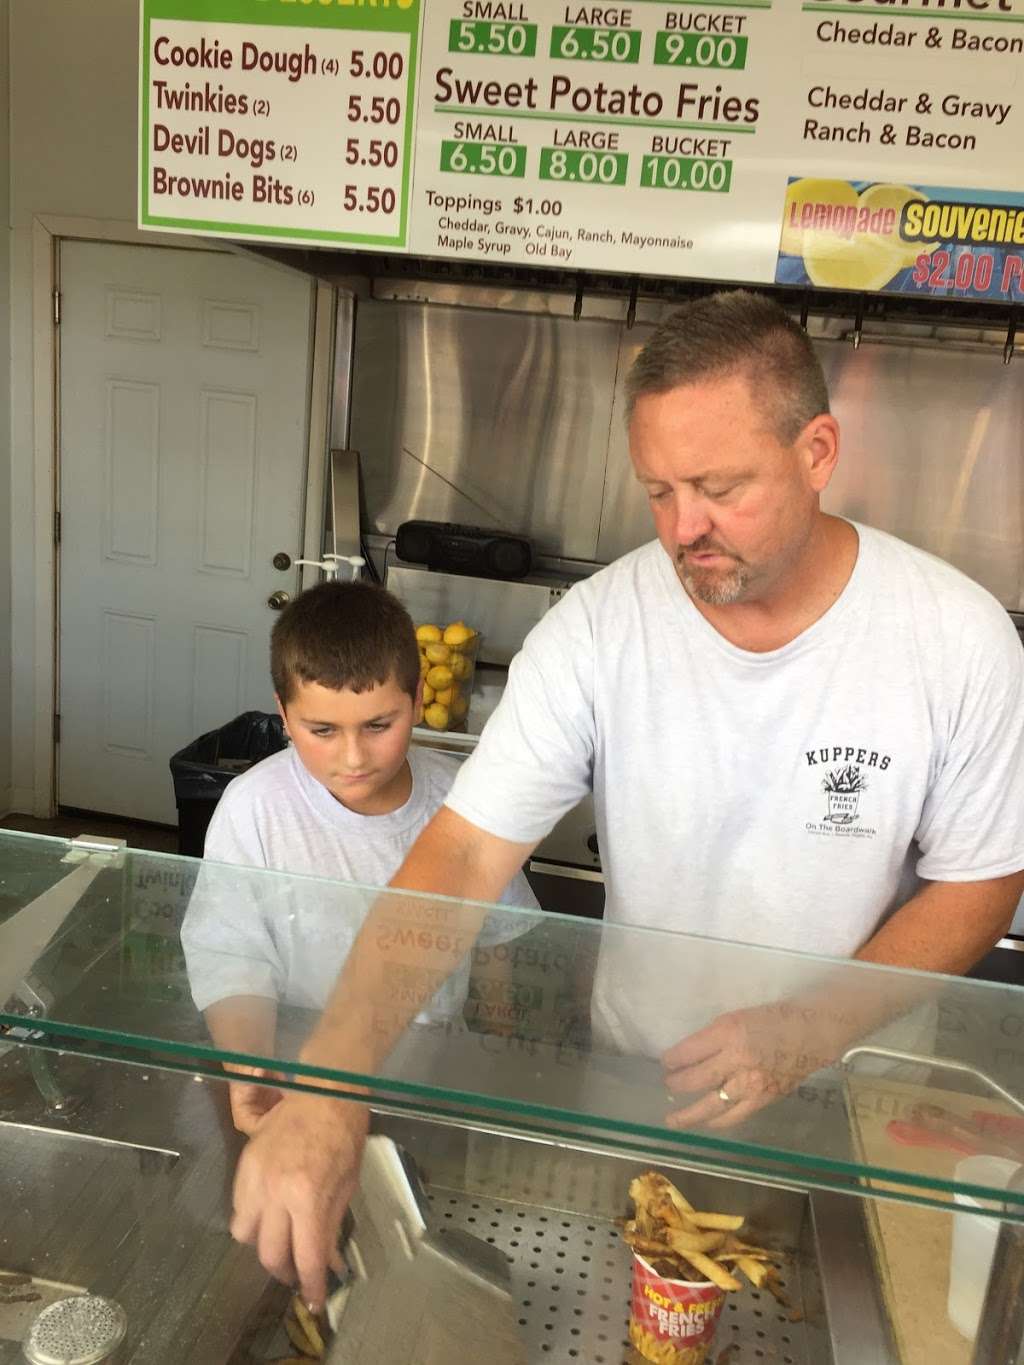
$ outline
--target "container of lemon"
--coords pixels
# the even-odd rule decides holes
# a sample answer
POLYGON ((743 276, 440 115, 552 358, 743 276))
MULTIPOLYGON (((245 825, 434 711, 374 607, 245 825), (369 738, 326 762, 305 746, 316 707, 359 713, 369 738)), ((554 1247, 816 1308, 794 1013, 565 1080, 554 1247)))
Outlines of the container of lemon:
POLYGON ((429 728, 439 731, 465 731, 481 634, 460 620, 443 627, 432 623, 417 625, 416 632, 420 655, 420 670, 423 681, 423 721, 429 728))

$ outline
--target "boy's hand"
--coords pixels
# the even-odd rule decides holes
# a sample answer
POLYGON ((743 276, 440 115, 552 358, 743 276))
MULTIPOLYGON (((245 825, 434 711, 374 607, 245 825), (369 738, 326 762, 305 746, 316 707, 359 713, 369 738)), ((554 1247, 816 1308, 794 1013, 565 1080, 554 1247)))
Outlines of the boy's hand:
MULTIPOLYGON (((276 1087, 244 1081, 233 1081, 228 1084, 232 1118, 236 1129, 247 1136, 252 1136, 262 1120, 283 1098, 283 1092, 276 1087)), ((234 1064, 229 1068, 231 1073, 276 1080, 282 1078, 280 1073, 261 1067, 251 1067, 234 1064)))
POLYGON ((345 1099, 287 1093, 261 1119, 240 1160, 234 1184, 234 1214, 230 1230, 237 1241, 255 1246, 262 1266, 284 1283, 298 1284, 303 1300, 316 1312, 325 1303, 327 1267, 338 1265, 337 1242, 343 1216, 356 1186, 369 1120, 367 1107, 345 1099))

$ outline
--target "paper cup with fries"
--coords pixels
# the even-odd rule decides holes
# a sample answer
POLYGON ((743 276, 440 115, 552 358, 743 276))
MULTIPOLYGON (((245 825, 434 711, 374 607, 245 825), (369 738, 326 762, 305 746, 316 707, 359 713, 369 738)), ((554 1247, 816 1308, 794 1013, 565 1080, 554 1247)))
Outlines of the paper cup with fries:
POLYGON ((709 1281, 693 1282, 661 1276, 640 1254, 634 1252, 633 1282, 629 1334, 632 1344, 644 1358, 658 1365, 703 1365, 725 1301, 725 1292, 709 1281))
POLYGON ((650 1171, 631 1182, 629 1193, 636 1207, 636 1216, 623 1222, 623 1233, 634 1254, 632 1295, 629 1334, 635 1350, 655 1365, 704 1365, 727 1294, 743 1287, 734 1271, 742 1272, 755 1286, 770 1285, 772 1253, 738 1239, 744 1220, 739 1216, 697 1211, 665 1177, 650 1171))

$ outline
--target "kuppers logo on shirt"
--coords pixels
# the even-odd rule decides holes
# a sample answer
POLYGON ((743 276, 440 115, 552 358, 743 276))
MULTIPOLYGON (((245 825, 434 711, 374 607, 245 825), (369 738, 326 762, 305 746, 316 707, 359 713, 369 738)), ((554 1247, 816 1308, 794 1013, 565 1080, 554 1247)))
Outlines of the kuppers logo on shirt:
POLYGON ((809 833, 830 834, 848 833, 862 837, 874 837, 875 829, 862 823, 863 815, 861 804, 862 795, 872 786, 865 774, 865 769, 887 770, 891 763, 891 756, 877 750, 852 746, 830 746, 804 752, 807 766, 825 768, 820 777, 820 787, 826 797, 827 807, 818 821, 808 821, 806 827, 809 833))

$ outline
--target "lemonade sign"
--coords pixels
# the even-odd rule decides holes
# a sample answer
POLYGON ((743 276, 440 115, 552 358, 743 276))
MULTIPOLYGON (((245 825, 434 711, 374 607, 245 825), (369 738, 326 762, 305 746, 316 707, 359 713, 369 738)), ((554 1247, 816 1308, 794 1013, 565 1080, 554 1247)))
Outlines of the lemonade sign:
POLYGON ((1010 303, 1024 300, 1024 195, 940 187, 802 177, 789 179, 785 200, 775 283, 847 290, 997 300, 1010 303))

